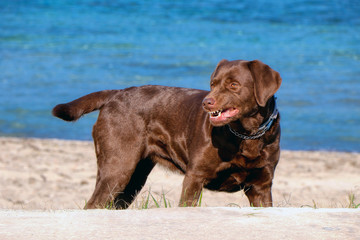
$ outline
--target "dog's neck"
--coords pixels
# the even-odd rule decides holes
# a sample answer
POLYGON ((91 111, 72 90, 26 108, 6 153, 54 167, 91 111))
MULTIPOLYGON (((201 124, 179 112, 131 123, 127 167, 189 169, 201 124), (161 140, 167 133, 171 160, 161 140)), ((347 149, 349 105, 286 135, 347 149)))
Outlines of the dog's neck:
POLYGON ((274 96, 269 99, 264 107, 257 106, 251 113, 239 120, 232 122, 228 124, 231 130, 234 130, 236 136, 236 133, 242 134, 246 136, 250 136, 255 135, 258 133, 260 128, 272 117, 273 117, 277 110, 276 109, 276 101, 274 96))

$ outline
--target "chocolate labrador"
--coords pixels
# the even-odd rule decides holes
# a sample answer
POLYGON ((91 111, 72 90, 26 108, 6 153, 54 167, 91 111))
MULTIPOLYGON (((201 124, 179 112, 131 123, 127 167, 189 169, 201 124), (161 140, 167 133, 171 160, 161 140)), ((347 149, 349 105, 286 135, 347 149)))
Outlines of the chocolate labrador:
POLYGON ((185 174, 179 206, 196 206, 203 187, 211 190, 231 192, 243 190, 248 198, 251 206, 272 206, 271 186, 280 152, 280 118, 276 105, 274 94, 279 88, 282 80, 280 74, 259 60, 249 61, 238 60, 234 61, 221 60, 211 76, 210 91, 160 86, 149 86, 133 87, 121 90, 108 90, 92 93, 71 102, 57 105, 53 110, 53 115, 67 121, 73 121, 94 110, 100 110, 98 118, 93 128, 93 133, 98 169, 95 190, 85 208, 100 208, 111 202, 119 209, 127 208, 133 201, 136 195, 143 187, 150 172, 157 163, 164 165, 170 169, 185 174))

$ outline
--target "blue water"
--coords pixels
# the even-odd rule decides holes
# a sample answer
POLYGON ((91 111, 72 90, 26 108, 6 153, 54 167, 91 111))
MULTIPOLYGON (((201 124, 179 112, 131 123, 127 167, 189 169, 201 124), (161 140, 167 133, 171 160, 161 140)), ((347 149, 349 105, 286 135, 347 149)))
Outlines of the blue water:
POLYGON ((9 136, 91 140, 91 130, 97 116, 95 112, 72 124, 53 118, 50 113, 53 106, 61 102, 66 102, 91 92, 106 89, 116 89, 147 84, 155 84, 205 89, 209 89, 209 78, 218 61, 222 59, 260 59, 279 72, 284 80, 278 95, 278 103, 282 116, 282 145, 283 149, 308 150, 360 151, 360 1, 332 0, 256 1, 252 0, 238 1, 213 0, 204 2, 159 0, 155 1, 75 0, 0 0, 0 136, 9 136))

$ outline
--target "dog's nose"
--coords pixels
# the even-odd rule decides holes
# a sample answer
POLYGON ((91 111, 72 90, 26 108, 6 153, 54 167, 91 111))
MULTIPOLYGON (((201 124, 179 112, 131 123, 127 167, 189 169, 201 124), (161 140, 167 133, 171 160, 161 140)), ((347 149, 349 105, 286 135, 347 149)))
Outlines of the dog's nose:
POLYGON ((205 98, 202 103, 203 105, 203 107, 211 107, 215 104, 215 100, 212 98, 205 98))

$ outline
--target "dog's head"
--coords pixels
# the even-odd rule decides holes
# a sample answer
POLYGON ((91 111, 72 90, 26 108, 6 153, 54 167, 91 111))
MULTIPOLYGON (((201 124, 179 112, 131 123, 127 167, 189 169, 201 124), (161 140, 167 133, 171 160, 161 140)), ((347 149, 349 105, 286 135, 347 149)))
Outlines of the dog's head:
POLYGON ((215 126, 221 126, 242 118, 254 112, 254 110, 265 106, 267 102, 275 93, 279 89, 282 80, 278 72, 275 71, 265 64, 258 60, 250 61, 237 60, 233 61, 222 60, 218 64, 216 68, 212 74, 210 83, 211 91, 203 100, 203 107, 205 111, 209 113, 210 122, 215 126))

